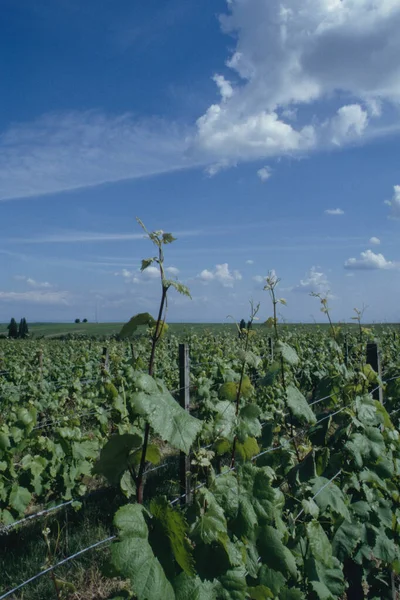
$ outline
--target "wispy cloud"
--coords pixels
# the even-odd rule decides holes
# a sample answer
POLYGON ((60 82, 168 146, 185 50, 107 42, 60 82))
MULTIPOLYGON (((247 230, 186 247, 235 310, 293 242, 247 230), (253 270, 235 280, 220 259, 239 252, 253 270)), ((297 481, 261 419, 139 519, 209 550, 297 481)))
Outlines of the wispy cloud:
MULTIPOLYGON (((101 232, 91 232, 67 231, 54 234, 47 234, 34 237, 20 238, 9 238, 3 241, 8 243, 25 244, 49 244, 53 243, 57 244, 105 242, 119 242, 128 241, 147 240, 147 237, 141 233, 133 233, 117 232, 113 233, 101 232)), ((183 231, 174 232, 174 236, 181 238, 184 237, 194 237, 204 235, 208 232, 201 230, 187 230, 183 231)))
POLYGON ((18 281, 23 281, 27 283, 30 287, 37 288, 41 288, 48 289, 54 287, 49 282, 45 281, 46 282, 41 282, 34 279, 33 278, 22 275, 17 275, 13 278, 18 281))
POLYGON ((0 135, 0 200, 6 200, 50 194, 129 179, 140 178, 195 166, 199 160, 193 155, 188 153, 190 142, 185 127, 157 119, 138 122, 131 115, 109 116, 98 112, 88 111, 44 115, 32 123, 13 125, 0 135))
POLYGON ((18 302, 16 301, 29 302, 39 304, 49 304, 53 305, 58 304, 62 304, 66 305, 70 303, 71 296, 69 292, 65 291, 35 291, 30 291, 22 292, 4 291, 0 291, 0 301, 5 301, 18 302))
POLYGON ((342 209, 338 208, 334 209, 326 209, 325 212, 326 215, 337 216, 339 216, 344 215, 344 211, 342 209))

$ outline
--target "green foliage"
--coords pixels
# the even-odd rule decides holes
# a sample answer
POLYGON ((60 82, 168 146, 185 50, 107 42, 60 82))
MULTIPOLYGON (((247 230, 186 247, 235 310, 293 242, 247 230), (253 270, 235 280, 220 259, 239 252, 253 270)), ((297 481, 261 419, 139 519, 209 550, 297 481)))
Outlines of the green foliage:
POLYGON ((148 313, 140 313, 130 319, 123 327, 120 332, 119 337, 122 339, 132 337, 140 326, 154 327, 155 321, 153 317, 148 313))
POLYGON ((175 594, 171 584, 167 578, 164 571, 149 542, 148 536, 149 532, 144 516, 145 510, 141 505, 136 504, 123 506, 115 515, 114 523, 118 531, 118 541, 114 543, 111 549, 112 562, 117 571, 125 578, 129 578, 134 592, 139 600, 149 600, 153 598, 162 598, 166 600, 175 600, 175 594))
POLYGON ((179 405, 162 382, 154 380, 151 376, 138 372, 134 379, 134 385, 137 390, 129 396, 129 404, 134 414, 145 417, 156 434, 176 448, 188 454, 196 438, 202 427, 202 423, 197 419, 191 416, 183 409, 179 405))

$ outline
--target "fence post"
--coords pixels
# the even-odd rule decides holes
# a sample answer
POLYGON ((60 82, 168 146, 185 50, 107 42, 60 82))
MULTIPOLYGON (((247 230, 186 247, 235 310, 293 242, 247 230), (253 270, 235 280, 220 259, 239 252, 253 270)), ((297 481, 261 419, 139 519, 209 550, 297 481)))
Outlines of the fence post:
MULTIPOLYGON (((190 411, 190 391, 189 387, 190 383, 190 369, 189 348, 189 344, 179 344, 179 401, 182 408, 188 412, 190 411)), ((189 504, 191 501, 191 463, 190 456, 180 451, 179 467, 181 494, 186 494, 181 500, 181 504, 189 504)))
POLYGON ((103 347, 102 354, 101 369, 104 376, 105 371, 108 371, 109 369, 109 354, 108 349, 107 347, 103 347))
POLYGON ((130 343, 131 355, 133 362, 135 359, 135 352, 133 343, 130 343))
POLYGON ((43 378, 43 352, 41 348, 38 352, 39 371, 40 377, 40 383, 42 386, 43 378))
MULTIPOLYGON (((367 343, 367 364, 369 364, 379 376, 381 378, 382 375, 381 370, 381 365, 379 352, 377 343, 367 343)), ((373 394, 373 398, 383 404, 383 390, 381 386, 378 387, 380 388, 374 389, 373 394)))
POLYGON ((346 332, 344 342, 344 356, 345 364, 346 368, 348 366, 349 358, 349 348, 348 339, 348 335, 346 332))
POLYGON ((270 362, 272 363, 274 359, 274 348, 273 339, 274 338, 270 337, 268 339, 269 344, 269 348, 270 362))

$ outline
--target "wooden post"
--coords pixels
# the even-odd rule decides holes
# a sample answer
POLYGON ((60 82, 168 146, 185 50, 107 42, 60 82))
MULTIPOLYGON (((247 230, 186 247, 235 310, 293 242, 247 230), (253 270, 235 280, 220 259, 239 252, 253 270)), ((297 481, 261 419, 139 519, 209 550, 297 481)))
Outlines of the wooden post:
POLYGON ((107 347, 103 347, 102 354, 101 369, 104 376, 104 372, 109 370, 109 354, 108 349, 107 347))
MULTIPOLYGON (((381 378, 382 375, 381 370, 380 355, 379 357, 378 345, 375 343, 367 343, 367 364, 369 364, 379 376, 381 378)), ((374 389, 373 395, 373 398, 383 404, 383 390, 380 385, 379 388, 375 389, 376 386, 370 386, 374 389)))
POLYGON ((132 360, 133 362, 135 359, 135 352, 133 343, 130 343, 131 354, 132 360))
POLYGON ((348 366, 349 358, 349 353, 348 336, 346 332, 345 336, 344 347, 344 359, 346 367, 348 366))
MULTIPOLYGON (((189 348, 189 344, 179 344, 179 385, 180 389, 179 394, 179 401, 182 408, 188 412, 190 411, 190 369, 189 348)), ((180 480, 181 494, 186 494, 181 500, 181 504, 189 504, 191 501, 191 477, 190 473, 191 469, 190 455, 180 452, 179 464, 180 480)))
POLYGON ((43 378, 43 351, 40 349, 38 352, 39 369, 40 379, 40 384, 42 384, 43 378))
POLYGON ((269 344, 269 352, 271 364, 273 362, 274 358, 274 349, 273 338, 271 337, 270 336, 268 340, 269 344))

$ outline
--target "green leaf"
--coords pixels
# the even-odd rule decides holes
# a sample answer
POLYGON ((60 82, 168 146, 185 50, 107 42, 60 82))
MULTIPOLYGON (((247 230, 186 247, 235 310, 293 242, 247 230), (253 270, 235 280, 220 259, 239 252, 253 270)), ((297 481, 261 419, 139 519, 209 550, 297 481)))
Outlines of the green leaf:
POLYGON ((220 542, 222 538, 226 536, 227 532, 227 524, 224 511, 218 504, 212 493, 206 489, 201 489, 198 493, 197 501, 200 506, 200 514, 197 518, 191 529, 191 537, 199 539, 205 544, 210 544, 214 542, 220 542))
POLYGON ((327 567, 332 566, 332 550, 330 542, 325 532, 317 520, 314 520, 306 524, 306 531, 310 546, 311 551, 316 560, 323 562, 327 567))
POLYGON ((236 447, 236 451, 237 453, 243 461, 247 461, 256 456, 260 452, 260 448, 258 444, 256 439, 252 437, 248 437, 243 444, 237 440, 236 447))
POLYGON ((125 471, 125 472, 121 478, 120 482, 120 486, 123 493, 127 498, 130 498, 136 495, 136 486, 129 471, 125 471))
POLYGON ((267 600, 270 598, 274 598, 274 595, 270 589, 265 586, 260 585, 255 587, 250 587, 248 588, 248 592, 250 599, 255 600, 267 600))
POLYGON ((303 499, 302 502, 302 506, 305 513, 305 514, 309 514, 316 519, 319 515, 319 510, 318 506, 314 501, 312 498, 310 499, 303 499))
POLYGON ((169 280, 165 279, 163 282, 164 287, 168 288, 172 287, 181 294, 186 296, 192 299, 189 288, 183 284, 175 280, 169 280))
POLYGON ((218 598, 222 600, 245 600, 246 596, 247 586, 245 572, 245 568, 236 568, 228 571, 218 579, 221 585, 221 587, 218 598))
POLYGON ((313 424, 317 421, 315 415, 306 400, 302 393, 295 387, 292 385, 288 385, 286 392, 287 404, 292 413, 300 422, 313 424))
POLYGON ((219 505, 224 507, 224 510, 226 517, 232 519, 236 517, 239 509, 239 488, 236 476, 233 473, 229 472, 219 476, 219 477, 215 479, 210 489, 219 505))
POLYGON ((276 346, 277 353, 282 356, 283 360, 292 366, 296 366, 299 364, 300 360, 294 348, 293 348, 285 342, 279 340, 276 346))
POLYGON ((261 358, 251 351, 246 351, 242 349, 239 349, 237 353, 239 360, 243 363, 247 364, 253 368, 257 368, 261 362, 261 358))
POLYGON ((246 406, 242 407, 239 413, 238 428, 238 437, 242 442, 249 436, 257 438, 261 436, 262 430, 261 424, 259 420, 260 412, 260 408, 255 404, 247 404, 246 406))
POLYGON ((153 381, 151 391, 149 388, 149 382, 152 378, 147 376, 146 387, 150 392, 140 391, 132 394, 129 398, 130 403, 135 413, 146 418, 152 428, 163 440, 168 442, 174 447, 188 454, 198 434, 202 428, 202 422, 192 416, 180 406, 161 382, 153 381))
POLYGON ((348 520, 351 520, 349 512, 345 502, 343 493, 337 485, 336 486, 334 481, 329 483, 329 480, 323 477, 319 477, 312 480, 312 492, 315 497, 315 501, 318 506, 322 514, 328 509, 348 520))
POLYGON ((142 442, 141 436, 129 434, 115 435, 111 437, 101 451, 99 459, 94 468, 93 472, 104 476, 112 485, 118 485, 124 472, 127 471, 130 463, 130 454, 133 449, 141 446, 142 442))
POLYGON ((140 313, 130 319, 130 321, 123 326, 118 337, 123 338, 128 338, 132 336, 136 331, 139 326, 143 326, 145 325, 150 327, 155 325, 155 321, 153 317, 148 313, 140 313))
POLYGON ((190 576, 195 576, 194 563, 192 555, 192 549, 187 536, 188 528, 187 524, 183 515, 178 509, 174 509, 168 501, 164 498, 154 498, 150 504, 150 511, 154 517, 159 521, 163 529, 169 540, 172 551, 176 561, 185 573, 190 576))
POLYGON ((214 420, 214 429, 217 436, 233 441, 234 435, 234 430, 236 422, 236 412, 234 403, 227 400, 222 400, 215 403, 214 409, 217 411, 214 420))
POLYGON ((176 239, 171 233, 163 233, 162 236, 162 240, 164 244, 169 244, 177 240, 176 239))
POLYGON ((168 580, 161 565, 148 541, 148 529, 143 514, 145 509, 141 505, 131 504, 123 507, 117 511, 113 522, 119 531, 119 541, 113 544, 111 550, 112 563, 122 576, 130 579, 132 589, 139 600, 147 600, 159 598, 165 600, 175 600, 175 594, 171 584, 168 580))
POLYGON ((141 270, 142 272, 150 266, 151 266, 153 262, 157 260, 157 257, 151 257, 153 258, 143 259, 142 258, 141 266, 141 270))
POLYGON ((185 573, 181 573, 175 580, 174 585, 176 596, 176 600, 217 600, 217 589, 216 582, 203 581, 198 577, 188 577, 185 573))
POLYGON ((390 563, 394 561, 398 556, 398 550, 394 541, 388 538, 384 533, 385 532, 380 531, 376 538, 375 545, 372 550, 372 554, 378 559, 386 563, 390 563))
MULTIPOLYGON (((146 449, 146 455, 145 460, 150 463, 154 465, 158 465, 161 460, 161 452, 159 447, 153 444, 149 444, 146 449)), ((136 466, 140 464, 142 453, 142 448, 139 449, 132 453, 130 460, 130 464, 134 464, 136 466)))
POLYGON ((297 576, 297 569, 295 559, 293 555, 287 547, 282 543, 280 533, 270 526, 263 526, 260 531, 257 543, 261 558, 263 563, 269 567, 278 571, 285 575, 292 575, 295 579, 297 576))
POLYGON ((9 498, 9 503, 11 507, 19 513, 19 515, 23 515, 32 498, 32 494, 26 488, 18 486, 16 482, 12 486, 9 498))
POLYGON ((270 568, 265 565, 262 565, 260 570, 259 577, 260 583, 268 588, 273 592, 274 596, 279 596, 281 590, 285 583, 285 577, 280 572, 270 568))
POLYGON ((283 588, 280 593, 279 598, 279 600, 306 600, 304 594, 297 588, 283 588))
POLYGON ((332 552, 342 563, 346 559, 352 556, 357 545, 361 538, 362 529, 360 524, 353 520, 352 522, 344 521, 336 531, 332 541, 332 552))

